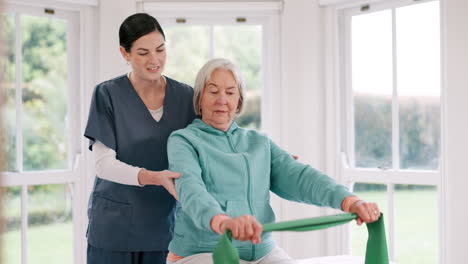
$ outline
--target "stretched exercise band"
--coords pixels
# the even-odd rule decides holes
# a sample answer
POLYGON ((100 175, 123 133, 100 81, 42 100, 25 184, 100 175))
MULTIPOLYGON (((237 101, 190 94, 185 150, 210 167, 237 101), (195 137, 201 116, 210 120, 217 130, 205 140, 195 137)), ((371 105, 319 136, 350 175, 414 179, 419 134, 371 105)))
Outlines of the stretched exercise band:
MULTIPOLYGON (((349 213, 345 214, 341 214, 297 220, 274 223, 263 225, 263 232, 282 231, 309 231, 327 228, 347 223, 357 218, 356 214, 349 213)), ((375 222, 367 224, 368 233, 368 237, 365 260, 365 264, 389 264, 383 214, 381 214, 380 218, 375 222)), ((232 246, 232 236, 230 231, 226 231, 219 241, 213 253, 213 258, 214 264, 239 264, 239 254, 236 247, 232 246)))

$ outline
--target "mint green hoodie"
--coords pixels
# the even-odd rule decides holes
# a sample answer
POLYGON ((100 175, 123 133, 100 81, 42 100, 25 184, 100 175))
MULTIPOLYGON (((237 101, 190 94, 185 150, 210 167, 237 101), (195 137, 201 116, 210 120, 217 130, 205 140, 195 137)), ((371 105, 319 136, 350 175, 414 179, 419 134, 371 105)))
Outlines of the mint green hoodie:
MULTIPOLYGON (((226 214, 233 218, 246 214, 253 215, 262 224, 274 222, 275 218, 270 202, 270 191, 288 200, 340 209, 342 200, 351 194, 346 187, 338 184, 332 179, 309 166, 294 160, 290 154, 280 148, 265 135, 257 131, 240 128, 234 121, 226 133, 215 128, 196 118, 187 128, 173 132, 168 141, 169 170, 182 173, 182 177, 176 180, 176 188, 180 199, 176 208, 175 235, 169 246, 169 250, 178 255, 184 257, 199 253, 213 252, 220 236, 210 229, 211 218, 218 214, 226 214)), ((269 253, 275 245, 270 233, 264 233, 260 244, 254 245, 250 241, 244 242, 235 241, 234 245, 238 248, 241 259, 249 261, 257 260, 269 253)))

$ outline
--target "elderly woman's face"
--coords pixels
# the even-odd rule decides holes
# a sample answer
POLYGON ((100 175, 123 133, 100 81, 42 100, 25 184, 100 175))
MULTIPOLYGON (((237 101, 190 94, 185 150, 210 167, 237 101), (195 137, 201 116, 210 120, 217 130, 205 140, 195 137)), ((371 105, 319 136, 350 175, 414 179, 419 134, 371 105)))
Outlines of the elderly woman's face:
POLYGON ((206 82, 200 103, 201 109, 202 119, 205 123, 223 131, 227 131, 233 120, 237 111, 240 97, 240 94, 238 86, 231 71, 222 69, 217 69, 211 74, 211 78, 206 82))

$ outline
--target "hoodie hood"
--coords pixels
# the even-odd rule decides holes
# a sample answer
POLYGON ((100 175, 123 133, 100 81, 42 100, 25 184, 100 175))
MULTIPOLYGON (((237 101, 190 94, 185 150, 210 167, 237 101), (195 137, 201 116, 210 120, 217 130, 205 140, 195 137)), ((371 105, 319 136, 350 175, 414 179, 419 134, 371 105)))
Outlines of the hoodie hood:
POLYGON ((194 120, 190 126, 191 127, 196 128, 208 133, 218 135, 232 134, 239 128, 236 122, 234 121, 233 120, 229 128, 226 132, 213 127, 213 126, 207 124, 200 119, 198 118, 194 120))

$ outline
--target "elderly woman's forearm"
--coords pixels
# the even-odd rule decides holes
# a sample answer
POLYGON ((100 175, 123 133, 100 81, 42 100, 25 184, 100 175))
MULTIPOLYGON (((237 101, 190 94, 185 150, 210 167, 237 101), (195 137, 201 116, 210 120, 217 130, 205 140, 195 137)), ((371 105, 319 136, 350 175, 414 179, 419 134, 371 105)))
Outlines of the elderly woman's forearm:
POLYGON ((190 178, 194 176, 183 174, 182 177, 176 181, 176 189, 180 199, 180 203, 184 212, 190 217, 195 225, 199 228, 207 230, 212 230, 211 223, 213 216, 226 213, 221 208, 219 204, 206 190, 204 185, 190 178))

